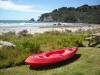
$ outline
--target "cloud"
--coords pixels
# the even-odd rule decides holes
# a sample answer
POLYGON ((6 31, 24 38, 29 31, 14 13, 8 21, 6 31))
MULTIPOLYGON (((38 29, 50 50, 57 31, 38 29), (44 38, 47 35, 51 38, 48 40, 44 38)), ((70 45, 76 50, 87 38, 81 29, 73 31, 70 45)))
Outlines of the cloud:
POLYGON ((33 12, 37 13, 44 12, 49 12, 44 10, 39 6, 35 6, 22 4, 17 4, 15 3, 10 0, 1 0, 0 3, 0 7, 1 9, 10 10, 24 12, 33 12))

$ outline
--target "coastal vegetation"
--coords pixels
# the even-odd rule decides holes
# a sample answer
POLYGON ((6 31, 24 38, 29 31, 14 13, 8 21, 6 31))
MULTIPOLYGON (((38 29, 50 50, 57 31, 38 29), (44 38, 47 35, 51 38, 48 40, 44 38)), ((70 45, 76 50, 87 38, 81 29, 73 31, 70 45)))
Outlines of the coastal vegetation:
POLYGON ((46 32, 42 34, 36 34, 32 35, 27 33, 28 32, 24 30, 18 34, 16 34, 13 32, 4 33, 2 37, 0 37, 0 40, 7 41, 13 43, 15 45, 14 47, 4 46, 0 48, 0 75, 28 75, 33 75, 33 74, 37 75, 41 74, 42 75, 66 75, 66 72, 69 75, 99 75, 100 73, 99 66, 100 58, 100 52, 99 48, 85 47, 83 46, 86 46, 86 42, 84 45, 85 37, 90 35, 86 33, 88 32, 81 32, 83 33, 75 32, 60 32, 56 31, 46 32), (36 53, 38 53, 46 51, 51 51, 51 50, 63 48, 68 47, 75 47, 78 46, 79 48, 78 52, 74 58, 67 61, 65 61, 61 63, 56 64, 41 68, 37 69, 32 69, 34 70, 29 69, 29 66, 25 65, 24 60, 30 55, 36 53), (89 71, 90 69, 90 72, 86 72, 89 71))
POLYGON ((63 7, 56 9, 55 9, 51 12, 50 13, 46 13, 42 14, 38 20, 38 21, 49 22, 68 22, 73 23, 71 22, 76 23, 93 23, 100 24, 100 20, 99 22, 100 18, 100 5, 93 5, 91 6, 87 5, 83 5, 81 6, 76 8, 74 7, 63 7))
POLYGON ((84 46, 83 43, 85 36, 80 34, 77 34, 77 35, 73 33, 71 34, 65 33, 61 33, 56 31, 54 32, 46 32, 42 34, 36 34, 32 36, 33 35, 26 34, 26 35, 21 32, 20 35, 16 35, 16 34, 12 32, 6 33, 0 38, 1 40, 11 42, 17 46, 13 47, 4 47, 0 48, 0 68, 2 68, 18 65, 23 64, 24 61, 27 56, 33 53, 36 53, 46 51, 60 48, 69 47, 84 46))

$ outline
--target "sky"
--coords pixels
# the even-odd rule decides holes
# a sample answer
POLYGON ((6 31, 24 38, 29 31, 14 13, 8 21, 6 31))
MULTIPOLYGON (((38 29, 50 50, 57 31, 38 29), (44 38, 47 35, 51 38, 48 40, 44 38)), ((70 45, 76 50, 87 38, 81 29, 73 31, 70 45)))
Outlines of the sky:
POLYGON ((29 20, 30 18, 34 18, 36 21, 39 17, 40 15, 41 17, 41 14, 50 12, 54 10, 55 9, 62 7, 77 7, 85 4, 92 5, 98 5, 100 4, 100 0, 0 0, 0 20, 29 20))

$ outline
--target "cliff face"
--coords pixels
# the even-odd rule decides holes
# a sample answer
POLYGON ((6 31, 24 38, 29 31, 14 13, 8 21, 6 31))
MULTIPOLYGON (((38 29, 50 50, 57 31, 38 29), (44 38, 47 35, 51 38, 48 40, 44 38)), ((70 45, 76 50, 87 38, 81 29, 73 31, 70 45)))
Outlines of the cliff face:
POLYGON ((52 22, 53 20, 52 16, 51 15, 43 14, 39 19, 38 21, 48 22, 52 22))
POLYGON ((84 5, 76 8, 72 7, 66 8, 68 7, 64 7, 53 10, 51 13, 48 13, 42 14, 38 20, 38 21, 47 22, 74 22, 89 23, 99 23, 100 25, 100 20, 99 22, 100 18, 100 5, 88 6, 90 5, 84 5))

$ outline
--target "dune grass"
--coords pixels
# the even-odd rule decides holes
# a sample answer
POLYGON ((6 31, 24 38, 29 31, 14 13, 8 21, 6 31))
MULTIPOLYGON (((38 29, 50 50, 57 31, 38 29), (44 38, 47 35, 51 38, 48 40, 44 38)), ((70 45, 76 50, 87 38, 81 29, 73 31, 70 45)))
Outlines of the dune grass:
POLYGON ((18 66, 5 69, 0 69, 0 75, 100 75, 100 48, 84 47, 80 47, 76 55, 75 57, 74 55, 74 58, 60 63, 53 65, 51 65, 49 66, 36 69, 30 69, 29 66, 25 65, 18 66))

